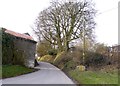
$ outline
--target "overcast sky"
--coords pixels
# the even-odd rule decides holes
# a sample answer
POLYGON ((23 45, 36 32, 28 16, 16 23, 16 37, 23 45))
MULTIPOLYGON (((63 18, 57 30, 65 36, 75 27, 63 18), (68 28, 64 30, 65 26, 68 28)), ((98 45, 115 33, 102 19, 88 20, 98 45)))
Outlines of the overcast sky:
MULTIPOLYGON (((20 33, 24 33, 29 32, 32 36, 32 31, 31 27, 33 24, 35 20, 38 15, 39 12, 46 8, 50 5, 50 0, 0 0, 0 27, 3 27, 7 29, 15 31, 20 33)), ((95 6, 96 10, 98 10, 98 12, 95 19, 96 23, 97 23, 95 32, 96 38, 97 41, 103 43, 104 43, 110 46, 117 44, 118 44, 118 1, 120 1, 120 0, 92 0, 94 1, 96 5, 95 6)))

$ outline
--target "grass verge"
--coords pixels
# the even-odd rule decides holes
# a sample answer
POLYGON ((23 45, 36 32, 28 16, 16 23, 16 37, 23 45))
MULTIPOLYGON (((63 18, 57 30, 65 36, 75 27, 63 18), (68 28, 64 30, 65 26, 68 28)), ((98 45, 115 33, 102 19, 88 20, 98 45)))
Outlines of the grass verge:
POLYGON ((118 84, 118 72, 116 71, 111 72, 107 72, 93 71, 84 71, 84 72, 77 70, 71 70, 73 71, 69 71, 69 73, 70 77, 71 77, 77 81, 78 83, 83 84, 118 84))
POLYGON ((17 76, 24 74, 30 73, 36 71, 35 69, 25 67, 18 65, 3 65, 2 68, 2 78, 7 78, 17 76))
POLYGON ((2 77, 2 66, 0 64, 0 80, 2 77))

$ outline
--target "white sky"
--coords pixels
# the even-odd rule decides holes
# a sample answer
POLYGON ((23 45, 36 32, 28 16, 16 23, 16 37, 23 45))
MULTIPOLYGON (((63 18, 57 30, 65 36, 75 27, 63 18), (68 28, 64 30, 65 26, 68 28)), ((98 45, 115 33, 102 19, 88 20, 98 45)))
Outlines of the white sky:
MULTIPOLYGON (((49 4, 50 0, 0 0, 0 27, 3 27, 7 29, 15 31, 21 33, 25 33, 27 32, 31 34, 32 36, 32 31, 31 27, 33 24, 35 20, 38 15, 38 13, 49 6, 49 4)), ((99 42, 104 43, 111 46, 111 45, 118 44, 118 7, 118 1, 120 1, 120 0, 94 0, 96 5, 97 6, 95 6, 98 11, 98 13, 101 13, 102 11, 102 14, 98 14, 95 19, 97 24, 96 27, 95 33, 96 35, 96 40, 99 42)))

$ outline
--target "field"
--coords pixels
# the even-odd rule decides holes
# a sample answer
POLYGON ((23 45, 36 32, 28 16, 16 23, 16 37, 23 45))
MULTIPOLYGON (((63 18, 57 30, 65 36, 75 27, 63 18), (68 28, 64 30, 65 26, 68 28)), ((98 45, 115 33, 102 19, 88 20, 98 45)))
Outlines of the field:
POLYGON ((83 71, 74 70, 73 71, 69 71, 69 73, 70 77, 71 77, 76 80, 79 84, 118 84, 118 72, 116 71, 107 72, 95 71, 85 71, 81 72, 83 71))

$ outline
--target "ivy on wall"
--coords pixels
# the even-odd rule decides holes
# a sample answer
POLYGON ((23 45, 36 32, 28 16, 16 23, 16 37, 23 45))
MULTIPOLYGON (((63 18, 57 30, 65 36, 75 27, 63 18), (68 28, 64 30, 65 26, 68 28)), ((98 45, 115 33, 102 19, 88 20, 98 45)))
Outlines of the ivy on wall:
POLYGON ((25 53, 22 51, 18 51, 20 50, 15 47, 17 46, 14 46, 14 43, 15 37, 9 34, 5 33, 5 29, 2 29, 2 63, 3 65, 7 64, 11 64, 16 65, 16 64, 19 65, 24 65, 25 61, 25 53))
POLYGON ((3 28, 2 31, 2 64, 11 64, 13 55, 13 39, 10 35, 5 33, 3 28))
POLYGON ((0 27, 0 65, 2 65, 2 29, 0 27))

